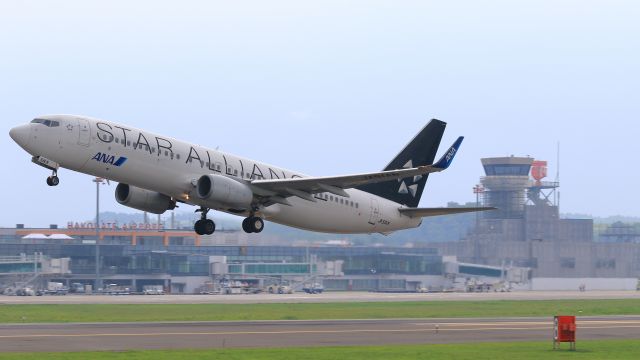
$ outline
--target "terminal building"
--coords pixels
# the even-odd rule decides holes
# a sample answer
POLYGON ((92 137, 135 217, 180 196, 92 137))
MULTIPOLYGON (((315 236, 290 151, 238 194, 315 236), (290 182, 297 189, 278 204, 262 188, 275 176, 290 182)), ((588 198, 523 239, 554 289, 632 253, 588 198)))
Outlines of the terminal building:
MULTIPOLYGON (((161 285, 168 291, 175 293, 193 293, 222 279, 243 281, 257 287, 284 282, 302 284, 306 282, 321 282, 327 290, 411 291, 421 286, 446 287, 446 279, 443 275, 443 259, 435 248, 415 248, 336 246, 277 246, 205 245, 200 237, 192 232, 164 230, 104 230, 100 232, 99 260, 100 266, 96 270, 96 233, 94 229, 4 229, 1 234, 0 269, 6 283, 25 281, 25 273, 39 275, 41 280, 71 283, 96 284, 96 277, 103 285, 116 284, 129 287, 134 291, 141 291, 145 285, 161 285), (66 267, 44 270, 41 264, 52 259, 66 259, 66 267), (34 263, 33 254, 41 256, 34 263)), ((223 237, 238 236, 238 231, 217 234, 223 237)))
POLYGON ((468 275, 486 277, 498 281, 507 280, 517 282, 527 280, 521 268, 509 268, 457 263, 456 257, 442 257, 434 247, 400 247, 352 246, 347 244, 289 245, 221 245, 245 235, 237 231, 218 232, 211 236, 200 236, 190 231, 104 228, 99 231, 99 246, 96 246, 96 230, 92 228, 77 228, 57 229, 0 229, 0 286, 5 288, 19 284, 40 287, 50 281, 72 284, 91 285, 98 288, 114 285, 130 288, 132 292, 140 292, 147 286, 161 286, 169 293, 196 293, 220 290, 221 284, 240 282, 257 290, 272 284, 288 284, 295 290, 305 285, 319 283, 327 290, 342 291, 373 291, 410 292, 419 289, 440 290, 453 288, 456 277, 468 275), (100 258, 98 268, 95 259, 100 258), (59 266, 45 265, 52 263, 59 266))

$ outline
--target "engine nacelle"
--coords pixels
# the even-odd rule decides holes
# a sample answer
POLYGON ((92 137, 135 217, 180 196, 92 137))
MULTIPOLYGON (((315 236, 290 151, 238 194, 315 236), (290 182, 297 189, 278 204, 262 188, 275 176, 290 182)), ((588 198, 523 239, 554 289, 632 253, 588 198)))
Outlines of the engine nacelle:
POLYGON ((123 205, 136 209, 156 214, 161 214, 168 210, 173 210, 176 206, 176 202, 166 195, 156 192, 140 188, 126 184, 120 183, 116 188, 115 195, 117 202, 123 205))
POLYGON ((198 197, 206 201, 211 204, 213 208, 221 205, 240 210, 249 208, 253 199, 253 193, 249 186, 230 178, 214 174, 201 176, 197 182, 196 189, 198 197))

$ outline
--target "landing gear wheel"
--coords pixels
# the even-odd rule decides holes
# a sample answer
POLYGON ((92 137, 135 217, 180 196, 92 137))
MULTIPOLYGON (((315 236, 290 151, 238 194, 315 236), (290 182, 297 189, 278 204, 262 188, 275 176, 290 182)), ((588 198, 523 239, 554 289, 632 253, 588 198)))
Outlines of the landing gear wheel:
POLYGON ((252 216, 247 218, 243 221, 242 226, 243 230, 247 233, 261 233, 264 228, 264 222, 260 217, 252 216))
POLYGON ((195 232, 199 235, 210 235, 215 232, 216 226, 214 221, 206 218, 209 209, 203 207, 196 212, 201 212, 201 219, 195 222, 194 227, 195 232))
POLYGON ((252 232, 249 224, 249 218, 245 218, 242 222, 242 228, 245 233, 250 233, 252 232))
POLYGON ((49 176, 46 181, 47 185, 52 186, 57 186, 59 183, 59 178, 55 175, 51 176, 49 176))
POLYGON ((251 222, 251 227, 254 233, 261 233, 264 228, 264 223, 262 219, 258 217, 253 217, 252 221, 251 222))
POLYGON ((204 222, 203 220, 199 220, 195 222, 194 227, 195 232, 199 235, 205 235, 204 226, 203 227, 204 222))
POLYGON ((203 226, 205 234, 210 235, 214 233, 216 228, 215 222, 212 220, 208 219, 204 221, 204 225, 203 226))

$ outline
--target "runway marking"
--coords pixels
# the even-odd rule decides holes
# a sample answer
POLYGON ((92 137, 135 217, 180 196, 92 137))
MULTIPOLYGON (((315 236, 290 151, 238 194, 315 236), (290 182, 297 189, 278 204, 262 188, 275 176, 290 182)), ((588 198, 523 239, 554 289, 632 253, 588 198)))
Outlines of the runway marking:
MULTIPOLYGON (((41 338, 62 338, 66 337, 73 338, 102 337, 125 337, 129 336, 144 337, 179 336, 189 335, 194 336, 237 335, 280 335, 303 334, 332 334, 355 333, 405 333, 428 332, 433 332, 433 329, 354 329, 352 330, 309 330, 287 331, 258 331, 236 332, 178 332, 156 333, 107 333, 85 334, 36 334, 14 335, 0 335, 0 339, 41 338)), ((492 330, 502 330, 506 331, 523 330, 551 330, 549 325, 544 327, 524 327, 480 328, 446 329, 439 328, 439 332, 443 332, 447 331, 452 332, 492 330)), ((640 325, 621 325, 619 326, 602 326, 591 327, 587 326, 579 327, 578 332, 582 329, 607 329, 636 328, 640 329, 640 325)))

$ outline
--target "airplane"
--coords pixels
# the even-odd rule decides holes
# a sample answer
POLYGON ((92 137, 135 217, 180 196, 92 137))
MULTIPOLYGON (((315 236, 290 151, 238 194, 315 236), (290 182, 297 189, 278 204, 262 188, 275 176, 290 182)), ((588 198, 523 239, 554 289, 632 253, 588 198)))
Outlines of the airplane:
POLYGON ((248 233, 260 233, 264 228, 264 220, 315 232, 350 234, 390 233, 420 226, 424 217, 490 210, 486 207, 460 208, 418 208, 429 174, 443 171, 450 166, 463 140, 460 136, 437 162, 433 162, 446 126, 445 122, 435 119, 431 120, 382 171, 338 176, 312 177, 290 170, 108 121, 75 115, 48 115, 36 117, 29 123, 12 128, 9 136, 32 157, 32 162, 53 172, 47 179, 48 186, 59 185, 58 169, 64 168, 119 183, 115 190, 115 198, 119 204, 150 213, 160 214, 173 209, 180 203, 198 206, 201 218, 194 223, 194 231, 201 236, 215 233, 215 223, 206 216, 211 209, 244 217, 241 228, 248 233))

